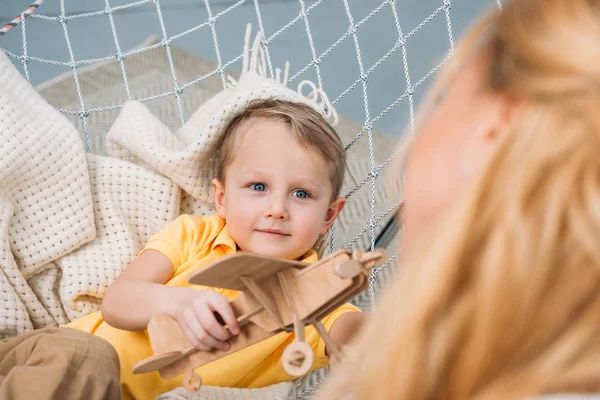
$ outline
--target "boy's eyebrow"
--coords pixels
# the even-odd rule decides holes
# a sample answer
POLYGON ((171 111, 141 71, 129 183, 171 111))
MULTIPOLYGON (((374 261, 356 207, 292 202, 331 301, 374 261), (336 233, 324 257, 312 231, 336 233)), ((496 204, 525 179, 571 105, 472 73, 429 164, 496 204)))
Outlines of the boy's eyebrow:
POLYGON ((265 170, 247 169, 243 169, 239 174, 244 176, 247 175, 269 175, 270 173, 270 171, 266 169, 265 170))
MULTIPOLYGON (((314 179, 306 177, 302 178, 296 178, 290 181, 296 186, 301 186, 299 187, 307 186, 312 190, 318 190, 322 188, 323 186, 322 182, 320 182, 314 179)), ((329 179, 327 179, 327 183, 330 183, 329 179)))

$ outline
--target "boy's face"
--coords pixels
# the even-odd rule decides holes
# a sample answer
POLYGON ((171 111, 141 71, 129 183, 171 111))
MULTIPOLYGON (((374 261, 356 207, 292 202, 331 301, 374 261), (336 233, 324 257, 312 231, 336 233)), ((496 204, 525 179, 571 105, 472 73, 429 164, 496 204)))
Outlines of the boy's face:
POLYGON ((237 135, 233 159, 225 171, 225 184, 216 179, 212 181, 218 215, 226 220, 229 232, 241 250, 264 255, 289 259, 297 259, 314 246, 319 236, 324 235, 345 204, 345 199, 338 199, 332 202, 332 188, 329 165, 317 152, 302 146, 295 137, 290 127, 282 122, 256 118, 244 123, 237 135))

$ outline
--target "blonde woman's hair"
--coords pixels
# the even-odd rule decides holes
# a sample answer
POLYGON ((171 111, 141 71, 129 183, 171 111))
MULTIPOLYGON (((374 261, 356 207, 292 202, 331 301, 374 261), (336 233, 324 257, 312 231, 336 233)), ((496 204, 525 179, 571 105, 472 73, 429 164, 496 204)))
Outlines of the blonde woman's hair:
POLYGON ((480 176, 427 235, 422 235, 407 256, 401 274, 394 280, 356 343, 357 358, 341 365, 319 397, 332 400, 349 391, 355 399, 394 399, 401 400, 518 399, 554 392, 600 392, 600 0, 518 0, 504 3, 502 9, 488 16, 470 32, 464 43, 471 45, 480 34, 489 36, 483 50, 489 65, 484 89, 516 100, 519 105, 504 134, 505 138, 480 176))

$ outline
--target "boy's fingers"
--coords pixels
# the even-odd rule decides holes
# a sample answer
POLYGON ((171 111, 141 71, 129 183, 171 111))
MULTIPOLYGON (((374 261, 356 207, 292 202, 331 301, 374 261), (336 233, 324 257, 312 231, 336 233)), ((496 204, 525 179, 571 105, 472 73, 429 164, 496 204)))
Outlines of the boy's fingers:
POLYGON ((228 300, 222 296, 217 297, 219 298, 212 299, 211 303, 213 311, 217 312, 225 323, 225 325, 229 328, 229 332, 234 335, 239 334, 240 330, 239 324, 236 316, 228 300))
MULTIPOLYGON (((198 317, 197 310, 190 309, 186 316, 186 323, 188 327, 198 342, 203 345, 209 350, 215 348, 224 349, 224 342, 221 342, 214 338, 211 334, 207 332, 204 326, 204 321, 198 317)), ((208 307, 202 307, 206 309, 208 307)))
POLYGON ((183 323, 179 325, 182 331, 182 332, 191 345, 197 348, 202 351, 207 351, 211 350, 211 349, 199 341, 187 325, 185 321, 183 321, 183 323))
POLYGON ((223 341, 219 347, 219 348, 224 349, 223 346, 224 342, 231 338, 230 332, 222 325, 218 321, 216 317, 213 312, 212 307, 207 306, 202 308, 196 309, 196 313, 199 320, 206 332, 216 340, 223 341))

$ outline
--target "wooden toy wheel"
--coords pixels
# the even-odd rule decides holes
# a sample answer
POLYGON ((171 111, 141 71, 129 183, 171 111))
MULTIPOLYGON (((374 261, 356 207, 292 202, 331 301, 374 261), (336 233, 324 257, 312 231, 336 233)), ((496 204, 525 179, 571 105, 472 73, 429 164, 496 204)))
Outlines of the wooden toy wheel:
POLYGON ((183 386, 187 392, 195 392, 199 390, 202 385, 202 382, 200 376, 193 371, 189 371, 184 375, 183 382, 183 386))
POLYGON ((335 266, 335 272, 338 277, 345 279, 351 279, 361 274, 362 270, 362 265, 356 260, 349 260, 335 266))
POLYGON ((314 360, 314 354, 312 349, 306 342, 295 341, 286 347, 283 353, 282 361, 285 371, 289 374, 296 377, 304 375, 309 372, 314 360))

